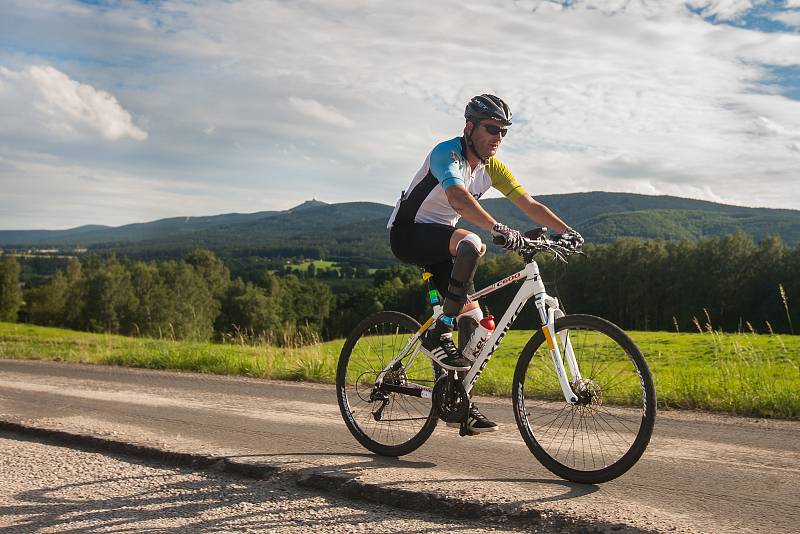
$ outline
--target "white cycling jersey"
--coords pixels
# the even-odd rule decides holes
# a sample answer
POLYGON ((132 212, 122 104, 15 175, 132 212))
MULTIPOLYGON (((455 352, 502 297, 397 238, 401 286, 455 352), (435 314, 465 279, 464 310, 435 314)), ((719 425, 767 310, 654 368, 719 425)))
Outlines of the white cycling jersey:
POLYGON ((412 181, 407 191, 403 192, 392 213, 387 226, 416 223, 436 223, 455 226, 461 216, 450 206, 444 190, 455 185, 463 185, 478 200, 490 187, 494 187, 512 201, 526 193, 506 166, 494 157, 490 157, 485 164, 479 164, 472 170, 466 157, 467 149, 463 137, 457 137, 435 146, 412 181))

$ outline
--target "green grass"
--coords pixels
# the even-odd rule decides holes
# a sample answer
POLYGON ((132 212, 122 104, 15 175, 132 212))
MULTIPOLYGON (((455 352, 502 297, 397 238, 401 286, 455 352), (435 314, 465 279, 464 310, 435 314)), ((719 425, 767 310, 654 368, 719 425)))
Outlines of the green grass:
MULTIPOLYGON (((800 336, 704 333, 631 332, 631 336, 643 352, 655 378, 659 407, 709 410, 750 416, 800 418, 800 336)), ((263 345, 199 343, 94 334, 22 324, 0 323, 0 357, 104 364, 157 369, 169 369, 251 377, 332 383, 343 339, 305 347, 285 348, 263 345)), ((505 338, 476 385, 478 394, 510 396, 512 378, 518 355, 530 337, 531 331, 511 331, 505 338)))
MULTIPOLYGON (((309 265, 313 263, 318 271, 325 269, 341 272, 341 268, 340 263, 326 260, 308 260, 298 263, 290 263, 286 265, 294 272, 304 274, 307 272, 309 265)), ((371 277, 377 270, 376 268, 369 268, 368 272, 371 277)), ((275 270, 271 271, 275 273, 275 270)))
POLYGON ((115 335, 86 333, 63 329, 20 324, 0 323, 0 358, 30 359, 113 365, 153 369, 169 369, 214 374, 247 376, 251 377, 322 382, 334 382, 336 362, 343 340, 296 348, 281 348, 269 345, 252 346, 243 344, 175 341, 167 339, 133 338, 115 335))
MULTIPOLYGON (((800 418, 800 336, 776 335, 705 333, 628 332, 644 355, 655 381, 659 408, 701 409, 750 416, 800 418)), ((530 337, 531 331, 510 331, 477 384, 477 392, 485 394, 510 396, 512 378, 518 355, 530 337)))
POLYGON ((305 273, 307 270, 309 265, 312 263, 314 264, 317 270, 323 269, 330 269, 339 271, 340 267, 338 263, 330 261, 324 260, 309 260, 299 263, 295 263, 287 264, 290 269, 294 271, 299 271, 305 273))

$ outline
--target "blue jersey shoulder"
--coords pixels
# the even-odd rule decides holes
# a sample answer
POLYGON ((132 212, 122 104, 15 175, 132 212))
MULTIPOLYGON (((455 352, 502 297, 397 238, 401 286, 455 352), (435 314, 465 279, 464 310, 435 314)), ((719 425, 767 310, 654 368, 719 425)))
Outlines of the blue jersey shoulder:
POLYGON ((467 164, 462 155, 460 138, 458 137, 438 144, 433 150, 430 159, 430 169, 432 174, 440 183, 444 189, 457 185, 464 185, 462 173, 463 165, 467 164))

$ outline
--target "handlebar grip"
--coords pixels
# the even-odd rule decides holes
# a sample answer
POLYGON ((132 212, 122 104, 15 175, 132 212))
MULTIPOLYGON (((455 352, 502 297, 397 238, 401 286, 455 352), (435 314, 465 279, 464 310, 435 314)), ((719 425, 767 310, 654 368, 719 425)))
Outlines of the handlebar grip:
POLYGON ((505 237, 504 237, 500 235, 496 235, 492 237, 492 242, 496 245, 502 246, 505 245, 506 241, 505 237))
POLYGON ((529 238, 527 239, 535 240, 541 237, 546 235, 547 227, 541 227, 529 230, 524 233, 524 237, 529 238))

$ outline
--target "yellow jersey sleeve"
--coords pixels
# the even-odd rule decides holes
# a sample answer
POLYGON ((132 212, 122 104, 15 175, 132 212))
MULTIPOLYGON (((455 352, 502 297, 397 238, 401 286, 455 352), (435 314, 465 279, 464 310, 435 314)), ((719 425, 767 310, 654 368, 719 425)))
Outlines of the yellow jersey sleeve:
POLYGON ((507 198, 512 201, 526 194, 526 192, 507 167, 494 157, 492 157, 487 160, 486 170, 491 178, 492 186, 503 194, 507 198))

